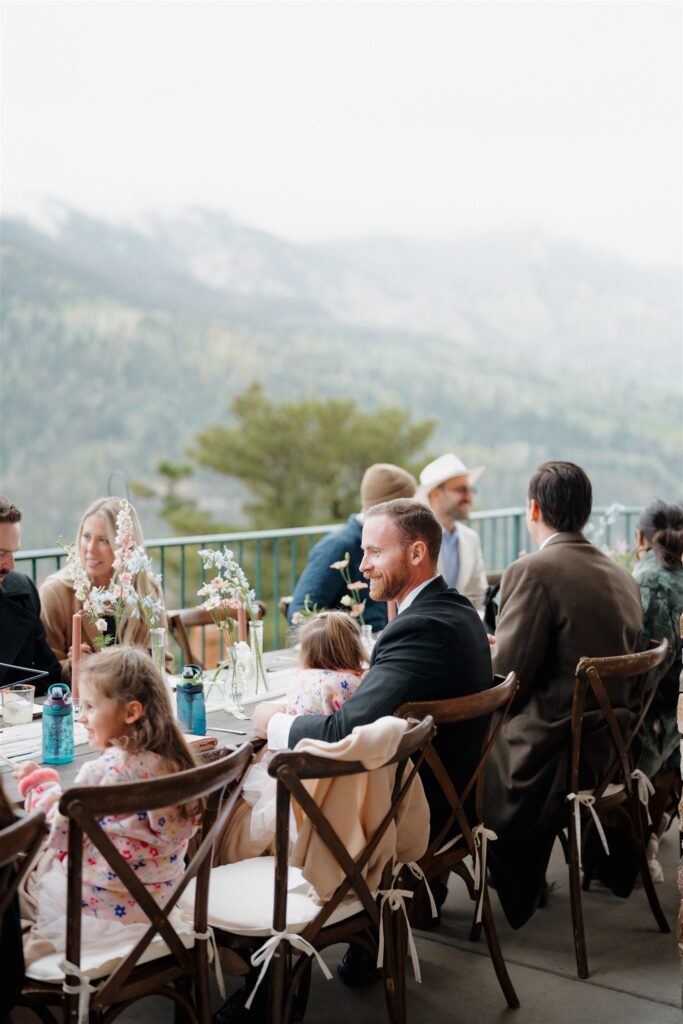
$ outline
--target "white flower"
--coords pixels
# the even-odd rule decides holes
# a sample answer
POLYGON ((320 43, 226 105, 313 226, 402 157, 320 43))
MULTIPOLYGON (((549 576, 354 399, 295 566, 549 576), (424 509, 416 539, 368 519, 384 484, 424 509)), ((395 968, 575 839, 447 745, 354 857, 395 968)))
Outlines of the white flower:
POLYGON ((340 600, 340 604, 346 607, 350 608, 354 605, 354 601, 350 595, 346 594, 340 600))
POLYGON ((100 618, 95 621, 95 626, 98 631, 102 633, 105 633, 107 629, 107 622, 104 618, 100 618))

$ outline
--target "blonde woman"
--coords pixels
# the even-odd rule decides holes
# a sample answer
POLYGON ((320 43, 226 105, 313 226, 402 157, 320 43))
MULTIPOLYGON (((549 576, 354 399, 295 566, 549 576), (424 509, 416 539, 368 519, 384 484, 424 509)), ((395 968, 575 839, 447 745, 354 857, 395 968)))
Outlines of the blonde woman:
MULTIPOLYGON (((98 498, 86 509, 79 526, 76 542, 76 552, 92 586, 106 588, 110 583, 114 572, 117 520, 123 499, 116 497, 98 498)), ((73 571, 68 565, 48 577, 40 588, 41 618, 45 628, 47 642, 61 664, 63 679, 68 682, 71 676, 72 639, 72 616, 83 607, 75 592, 73 571)), ((151 648, 149 628, 143 620, 126 612, 119 623, 118 638, 120 643, 151 648)), ((90 655, 96 648, 96 642, 100 634, 89 617, 85 614, 82 619, 81 654, 90 655)), ((135 589, 142 597, 152 593, 155 599, 164 601, 160 589, 154 585, 150 586, 145 573, 139 573, 132 582, 135 589)), ((143 546, 143 537, 138 515, 133 507, 129 506, 135 546, 143 546)), ((159 626, 167 626, 165 613, 162 607, 159 626)), ((107 620, 107 632, 112 635, 114 630, 113 620, 107 620)), ((173 657, 167 651, 166 657, 169 667, 173 657)))

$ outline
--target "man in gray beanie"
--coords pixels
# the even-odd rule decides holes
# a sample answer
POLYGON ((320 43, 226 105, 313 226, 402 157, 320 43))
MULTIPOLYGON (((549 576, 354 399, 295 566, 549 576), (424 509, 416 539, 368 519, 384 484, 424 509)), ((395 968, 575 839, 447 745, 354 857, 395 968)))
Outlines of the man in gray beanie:
MULTIPOLYGON (((291 624, 294 615, 303 609, 308 595, 310 607, 317 605, 318 609, 338 607, 342 598, 349 593, 339 570, 330 568, 332 564, 343 561, 348 553, 349 557, 348 568, 352 581, 365 581, 359 569, 363 554, 361 543, 363 513, 370 507, 397 498, 413 498, 418 485, 412 475, 394 464, 378 463, 369 467, 363 475, 360 491, 362 513, 353 513, 345 525, 329 533, 311 549, 307 563, 296 585, 288 611, 288 619, 291 624)), ((387 625, 387 603, 374 601, 368 596, 362 618, 377 632, 387 625)))

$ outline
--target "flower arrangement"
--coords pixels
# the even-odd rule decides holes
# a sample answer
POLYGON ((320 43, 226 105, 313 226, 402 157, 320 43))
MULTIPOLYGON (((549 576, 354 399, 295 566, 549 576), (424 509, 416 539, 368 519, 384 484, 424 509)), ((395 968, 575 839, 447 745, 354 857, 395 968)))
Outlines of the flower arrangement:
POLYGON ((244 641, 234 642, 235 619, 231 612, 242 607, 251 621, 255 621, 259 617, 255 593, 251 588, 246 576, 231 550, 225 548, 221 550, 204 549, 199 552, 204 570, 216 569, 217 573, 198 590, 198 596, 203 598, 201 606, 210 612, 213 621, 219 631, 228 650, 228 657, 218 665, 213 677, 214 683, 222 670, 228 667, 231 671, 231 687, 236 695, 237 680, 256 679, 255 693, 261 683, 267 688, 260 646, 257 642, 251 648, 244 641))
POLYGON ((134 529, 128 501, 123 499, 118 512, 112 577, 108 586, 100 587, 92 585, 74 545, 61 543, 67 555, 67 564, 73 577, 75 594, 82 605, 84 614, 92 621, 98 633, 94 643, 96 649, 100 650, 109 643, 118 642, 121 621, 126 613, 135 618, 141 618, 151 630, 159 624, 163 607, 163 601, 154 595, 154 588, 160 588, 161 578, 153 569, 151 560, 142 546, 135 544, 134 529), (115 625, 114 636, 107 634, 107 616, 113 617, 115 625))
POLYGON ((596 524, 588 523, 584 529, 584 533, 591 542, 616 562, 631 572, 635 565, 635 557, 634 552, 626 540, 622 539, 611 545, 607 543, 608 528, 615 524, 626 507, 618 503, 612 503, 599 518, 596 524))
POLYGON ((323 610, 319 608, 318 603, 311 603, 311 599, 310 594, 306 593, 304 600, 304 606, 292 614, 291 621, 294 626, 300 625, 309 620, 323 610))
POLYGON ((330 568, 335 569, 339 571, 346 585, 347 589, 350 593, 343 596, 340 601, 341 605, 348 609, 353 617, 357 618, 361 625, 365 625, 363 614, 366 602, 359 600, 360 596, 359 592, 368 587, 367 583, 361 580, 353 581, 351 579, 349 568, 350 556, 346 551, 344 559, 331 564, 330 568))

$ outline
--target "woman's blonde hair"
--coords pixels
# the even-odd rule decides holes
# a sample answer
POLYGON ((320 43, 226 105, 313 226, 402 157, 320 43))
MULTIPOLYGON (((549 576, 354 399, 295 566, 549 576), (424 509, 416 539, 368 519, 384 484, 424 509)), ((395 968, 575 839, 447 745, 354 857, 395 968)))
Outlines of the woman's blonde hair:
POLYGON ((365 656, 360 630, 356 620, 343 611, 322 611, 311 618, 298 632, 301 645, 301 663, 303 668, 309 668, 358 672, 362 670, 365 656))
POLYGON ((115 743, 131 752, 149 751, 158 755, 169 773, 194 767, 195 760, 177 724, 167 687, 149 654, 142 647, 117 645, 108 647, 81 662, 81 680, 96 689, 98 693, 120 706, 136 700, 144 707, 141 717, 130 726, 125 737, 115 743))
MULTIPOLYGON (((96 515, 102 518, 108 542, 113 552, 116 546, 116 521, 124 499, 115 496, 96 499, 85 511, 79 524, 76 541, 76 551, 80 559, 82 536, 86 520, 91 516, 96 515)), ((126 609, 119 624, 119 639, 122 644, 131 644, 150 645, 149 628, 142 619, 131 615, 126 609)), ((151 586, 144 572, 135 575, 132 582, 137 593, 144 597, 152 593, 157 599, 162 597, 160 590, 156 587, 151 586)), ((142 530, 138 514, 131 504, 129 507, 135 545, 144 546, 142 530)), ((73 579, 70 569, 66 567, 55 575, 71 585, 73 579)))

